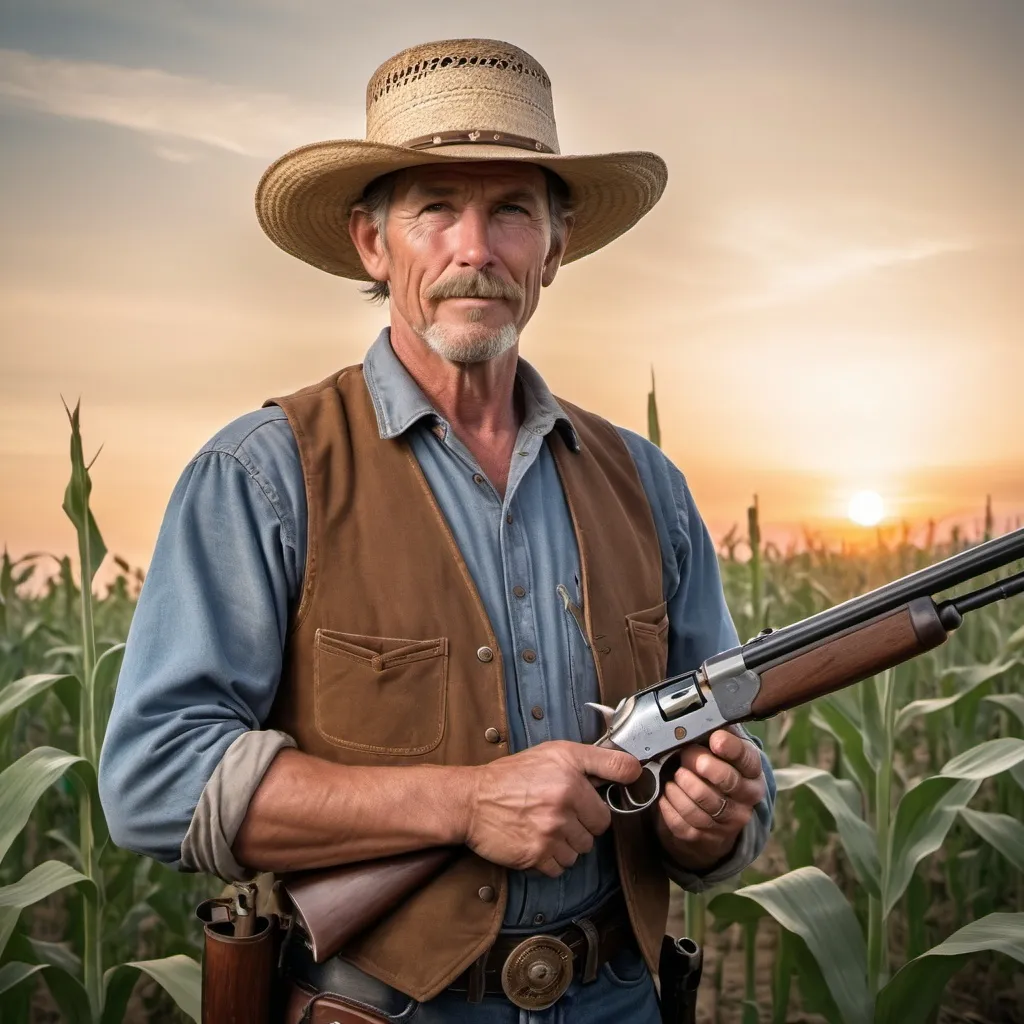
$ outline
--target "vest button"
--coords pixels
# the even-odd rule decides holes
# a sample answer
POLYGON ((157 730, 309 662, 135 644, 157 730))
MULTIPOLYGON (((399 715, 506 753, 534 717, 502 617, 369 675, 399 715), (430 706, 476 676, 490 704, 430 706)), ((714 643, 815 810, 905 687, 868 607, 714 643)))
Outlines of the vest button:
POLYGON ((501 741, 501 736, 498 730, 494 727, 490 727, 485 731, 484 736, 485 740, 490 743, 496 744, 501 741))
POLYGON ((519 598, 523 598, 526 594, 525 588, 520 585, 516 585, 513 589, 513 593, 515 597, 519 598))
POLYGON ((546 919, 544 913, 537 913, 532 920, 535 925, 541 925, 545 923, 546 919))
POLYGON ((531 714, 534 719, 538 720, 542 720, 544 717, 544 712, 542 707, 538 706, 533 706, 531 709, 531 714))
POLYGON ((532 649, 527 648, 522 653, 523 660, 528 663, 532 663, 536 661, 537 657, 536 652, 532 649))
POLYGON ((493 887, 488 885, 484 885, 478 891, 478 896, 481 901, 487 903, 493 902, 495 898, 495 891, 493 887))
POLYGON ((476 655, 481 662, 492 662, 494 655, 492 649, 486 646, 482 646, 477 650, 476 655))
POLYGON ((482 485, 484 482, 484 478, 480 473, 475 473, 472 478, 475 484, 482 485))

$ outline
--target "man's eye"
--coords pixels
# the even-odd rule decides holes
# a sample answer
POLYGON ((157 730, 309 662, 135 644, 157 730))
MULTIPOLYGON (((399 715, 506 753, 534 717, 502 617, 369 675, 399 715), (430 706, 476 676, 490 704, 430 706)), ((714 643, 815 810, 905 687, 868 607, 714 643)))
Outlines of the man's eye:
POLYGON ((439 212, 446 209, 446 204, 439 201, 426 205, 421 212, 426 213, 439 212))
POLYGON ((528 215, 528 211, 523 207, 517 204, 507 203, 508 204, 503 204, 498 208, 502 212, 509 212, 528 215))

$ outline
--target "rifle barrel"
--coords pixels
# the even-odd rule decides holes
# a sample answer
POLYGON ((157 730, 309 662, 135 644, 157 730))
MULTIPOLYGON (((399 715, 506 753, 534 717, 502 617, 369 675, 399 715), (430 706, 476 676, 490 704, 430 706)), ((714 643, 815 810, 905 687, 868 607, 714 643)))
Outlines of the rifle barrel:
POLYGON ((753 639, 741 647, 745 667, 754 670, 841 631, 893 610, 915 599, 933 595, 1024 557, 1024 527, 998 538, 985 542, 867 593, 825 610, 799 622, 753 639))

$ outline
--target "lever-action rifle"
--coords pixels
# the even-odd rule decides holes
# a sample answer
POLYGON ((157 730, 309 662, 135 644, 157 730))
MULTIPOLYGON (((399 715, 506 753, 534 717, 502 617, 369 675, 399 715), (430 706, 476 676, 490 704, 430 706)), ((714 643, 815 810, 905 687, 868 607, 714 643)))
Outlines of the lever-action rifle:
MULTIPOLYGON (((709 658, 698 669, 663 680, 624 699, 615 709, 594 705, 604 717, 606 730, 596 745, 625 750, 638 758, 649 776, 648 794, 639 797, 628 788, 610 784, 604 796, 615 813, 637 813, 652 805, 661 791, 661 771, 673 754, 728 724, 763 719, 865 679, 941 645, 971 611, 1024 592, 1024 571, 958 598, 936 603, 933 596, 1024 557, 1024 529, 1019 529, 781 629, 767 629, 747 643, 709 658)), ((306 930, 317 963, 335 954, 354 935, 377 921, 456 857, 462 848, 443 847, 287 877, 283 887, 293 902, 297 923, 306 930)))

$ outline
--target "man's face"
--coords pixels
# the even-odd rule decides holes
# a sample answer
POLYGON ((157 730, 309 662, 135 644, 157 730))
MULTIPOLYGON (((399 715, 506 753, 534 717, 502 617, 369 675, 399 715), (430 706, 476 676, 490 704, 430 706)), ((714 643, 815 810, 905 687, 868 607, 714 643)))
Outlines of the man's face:
POLYGON ((553 248, 545 175, 538 166, 513 162, 423 166, 398 173, 387 216, 384 272, 390 288, 392 320, 402 319, 436 352, 452 362, 477 362, 493 358, 514 345, 537 306, 540 288, 553 280, 565 244, 553 248))

